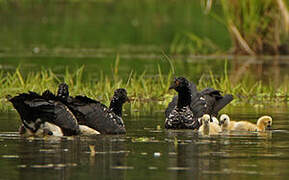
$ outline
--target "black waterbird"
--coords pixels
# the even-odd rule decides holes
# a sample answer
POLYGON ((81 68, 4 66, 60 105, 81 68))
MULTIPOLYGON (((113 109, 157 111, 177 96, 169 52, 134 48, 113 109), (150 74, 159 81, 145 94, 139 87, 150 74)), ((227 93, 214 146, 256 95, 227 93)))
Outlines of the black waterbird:
POLYGON ((165 123, 165 127, 169 129, 195 129, 199 128, 200 124, 201 123, 197 120, 205 114, 209 114, 211 116, 217 116, 219 111, 229 103, 233 100, 233 96, 227 94, 223 96, 220 94, 221 92, 212 88, 206 88, 198 93, 196 86, 193 82, 189 82, 186 78, 182 77, 177 77, 173 82, 169 89, 173 89, 177 91, 178 95, 174 97, 170 103, 165 111, 166 118, 165 123))
POLYGON ((125 125, 122 118, 122 107, 124 103, 129 101, 126 90, 122 88, 115 90, 109 108, 100 102, 92 99, 85 96, 81 96, 71 97, 69 95, 68 86, 62 83, 59 87, 57 96, 62 98, 64 102, 73 113, 76 117, 79 123, 79 124, 87 126, 94 129, 102 134, 122 134, 126 133, 125 125))

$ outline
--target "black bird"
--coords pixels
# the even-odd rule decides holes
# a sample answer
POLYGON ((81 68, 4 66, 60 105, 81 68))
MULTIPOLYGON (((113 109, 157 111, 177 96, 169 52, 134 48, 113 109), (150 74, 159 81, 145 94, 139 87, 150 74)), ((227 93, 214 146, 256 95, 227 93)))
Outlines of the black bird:
POLYGON ((28 93, 22 93, 17 96, 13 97, 7 97, 19 114, 22 121, 22 125, 20 128, 20 134, 40 136, 45 135, 51 135, 60 136, 64 135, 67 136, 76 135, 80 134, 79 126, 75 117, 69 109, 62 103, 55 98, 48 99, 48 91, 45 92, 44 95, 40 95, 34 92, 29 91, 28 93))
POLYGON ((186 79, 182 77, 178 77, 180 78, 175 79, 173 84, 171 85, 169 89, 175 89, 178 93, 178 95, 174 97, 170 103, 169 104, 165 112, 166 118, 165 124, 165 128, 172 129, 194 129, 199 128, 200 124, 199 125, 198 117, 200 117, 204 114, 205 110, 205 102, 197 91, 196 86, 192 83, 191 83, 186 79))
POLYGON ((68 86, 64 83, 59 85, 57 96, 62 98, 63 100, 62 102, 66 104, 76 117, 80 125, 85 125, 93 129, 94 129, 102 134, 122 134, 126 133, 125 125, 122 119, 122 107, 125 102, 129 101, 126 90, 122 88, 118 89, 114 91, 114 95, 110 103, 109 108, 103 104, 98 101, 89 98, 85 96, 81 96, 71 97, 69 95, 68 86))
POLYGON ((230 102, 231 102, 233 98, 232 95, 228 95, 222 96, 219 91, 211 88, 207 88, 200 92, 198 92, 194 83, 190 82, 184 77, 176 78, 170 88, 171 89, 175 89, 178 93, 177 97, 176 95, 172 100, 169 104, 165 112, 166 118, 165 127, 169 129, 195 129, 200 127, 200 123, 197 119, 201 117, 205 114, 208 114, 212 116, 217 116, 218 112, 230 102))

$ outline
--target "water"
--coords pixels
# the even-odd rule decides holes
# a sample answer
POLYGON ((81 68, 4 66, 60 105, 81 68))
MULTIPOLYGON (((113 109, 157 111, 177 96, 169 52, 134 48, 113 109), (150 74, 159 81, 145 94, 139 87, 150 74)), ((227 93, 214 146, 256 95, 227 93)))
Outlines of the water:
MULTIPOLYGON (((230 48, 230 38, 224 25, 220 23, 211 17, 203 13, 203 9, 198 1, 191 1, 187 0, 173 1, 152 0, 148 1, 122 0, 118 1, 98 0, 84 1, 64 0, 60 2, 50 1, 40 1, 28 0, 24 2, 0 2, 0 20, 1 24, 0 33, 0 52, 11 52, 15 54, 24 49, 30 52, 35 48, 40 48, 40 52, 46 49, 72 48, 76 49, 83 48, 103 48, 135 46, 145 46, 140 49, 147 49, 147 47, 161 46, 168 49, 174 40, 175 42, 177 34, 184 38, 186 33, 192 33, 202 38, 207 37, 225 49, 230 48)), ((214 13, 222 14, 218 3, 214 9, 214 13)), ((130 51, 131 48, 125 48, 130 51)))
POLYGON ((28 179, 32 177, 44 179, 90 179, 94 178, 101 179, 178 179, 199 178, 222 179, 226 178, 243 179, 269 178, 276 179, 287 179, 289 172, 289 144, 288 140, 289 130, 289 114, 286 108, 267 106, 258 109, 244 106, 240 107, 234 106, 227 111, 234 120, 249 120, 253 122, 262 114, 270 114, 273 118, 273 131, 265 134, 249 133, 225 135, 206 137, 202 137, 189 130, 163 130, 164 115, 156 112, 153 116, 125 117, 127 135, 101 135, 93 137, 79 137, 55 139, 25 139, 20 137, 16 131, 20 121, 18 115, 14 112, 0 114, 1 123, 0 132, 0 167, 1 179, 28 179), (95 154, 90 152, 89 145, 95 145, 95 154), (156 128, 160 125, 161 129, 156 128))

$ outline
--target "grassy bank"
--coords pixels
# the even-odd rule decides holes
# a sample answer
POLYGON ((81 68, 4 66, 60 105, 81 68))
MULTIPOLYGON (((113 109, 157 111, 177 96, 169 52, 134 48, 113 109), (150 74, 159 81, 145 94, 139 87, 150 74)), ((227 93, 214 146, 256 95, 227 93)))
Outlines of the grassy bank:
MULTIPOLYGON (((83 73, 86 68, 82 67, 71 73, 68 69, 63 75, 58 75, 50 70, 42 70, 38 72, 33 72, 29 73, 24 77, 19 68, 15 72, 9 73, 0 70, 0 91, 1 99, 0 110, 5 111, 13 109, 10 103, 5 100, 5 96, 9 94, 14 96, 19 93, 29 91, 42 92, 47 89, 56 92, 58 84, 64 81, 70 86, 71 95, 77 95, 82 94, 101 101, 108 105, 114 90, 121 87, 126 88, 131 99, 132 99, 131 103, 125 106, 126 111, 129 113, 137 114, 141 112, 148 112, 163 111, 175 93, 174 91, 168 91, 169 86, 173 78, 172 72, 168 76, 164 76, 159 68, 159 73, 154 76, 150 76, 144 72, 141 74, 132 73, 128 74, 127 78, 120 78, 117 67, 115 67, 112 73, 112 78, 100 73, 97 79, 92 79, 88 77, 84 78, 83 73)), ((199 90, 200 90, 206 87, 211 87, 222 90, 225 93, 230 93, 234 95, 235 99, 232 104, 234 105, 242 103, 247 104, 247 103, 259 105, 265 103, 288 103, 288 84, 286 80, 278 87, 274 87, 272 83, 264 84, 260 81, 256 81, 248 75, 243 77, 242 80, 233 84, 231 82, 225 66, 225 73, 220 77, 216 78, 212 72, 209 76, 202 76, 198 82, 196 82, 199 90)))
POLYGON ((233 45, 234 51, 237 54, 247 54, 251 55, 262 54, 288 54, 289 46, 288 42, 289 38, 288 33, 289 35, 289 15, 286 3, 286 1, 282 0, 244 0, 240 1, 222 0, 221 4, 224 14, 224 18, 219 18, 221 22, 225 24, 231 36, 231 40, 233 45))
MULTIPOLYGON (((220 1, 204 0, 199 2, 201 2, 203 13, 226 27, 227 31, 222 34, 213 34, 216 36, 230 37, 231 44, 227 43, 230 46, 229 53, 241 55, 265 55, 263 54, 273 55, 280 54, 285 55, 289 55, 289 22, 288 1, 284 0, 222 0, 220 1)), ((187 31, 185 30, 175 35, 170 47, 170 53, 213 54, 223 53, 228 49, 223 49, 218 42, 214 41, 213 37, 203 36, 192 31, 187 31)))

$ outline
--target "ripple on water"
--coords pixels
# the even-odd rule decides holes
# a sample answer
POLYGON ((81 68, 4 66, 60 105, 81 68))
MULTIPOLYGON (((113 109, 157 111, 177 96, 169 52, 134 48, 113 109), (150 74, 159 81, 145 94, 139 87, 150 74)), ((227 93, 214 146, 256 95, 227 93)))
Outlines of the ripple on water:
POLYGON ((0 157, 7 159, 18 159, 19 157, 19 155, 3 155, 0 157))
POLYGON ((280 174, 276 172, 263 172, 248 170, 243 170, 229 169, 225 168, 225 169, 219 171, 211 170, 213 171, 209 170, 203 170, 202 172, 203 174, 207 174, 214 175, 212 174, 221 175, 235 174, 252 175, 266 175, 275 176, 280 174))
POLYGON ((166 169, 173 171, 187 171, 192 169, 189 167, 169 167, 166 169))
POLYGON ((159 168, 154 166, 149 166, 148 169, 151 170, 157 170, 159 168))
POLYGON ((54 149, 39 149, 39 152, 48 153, 56 153, 56 150, 54 149))
MULTIPOLYGON (((101 154, 99 155, 104 154, 126 154, 130 153, 130 151, 122 150, 118 151, 96 151, 92 153, 97 154, 101 154)), ((85 153, 87 154, 91 154, 91 152, 86 151, 85 153)))
POLYGON ((112 166, 109 168, 113 169, 118 170, 132 170, 135 168, 132 166, 112 166))
POLYGON ((5 139, 9 139, 13 140, 21 138, 20 137, 20 136, 18 132, 1 132, 0 134, 1 140, 5 139))
POLYGON ((77 163, 66 163, 64 164, 60 163, 58 164, 43 164, 27 165, 18 165, 18 168, 38 168, 36 169, 45 168, 59 168, 72 167, 76 167, 77 165, 77 163))

